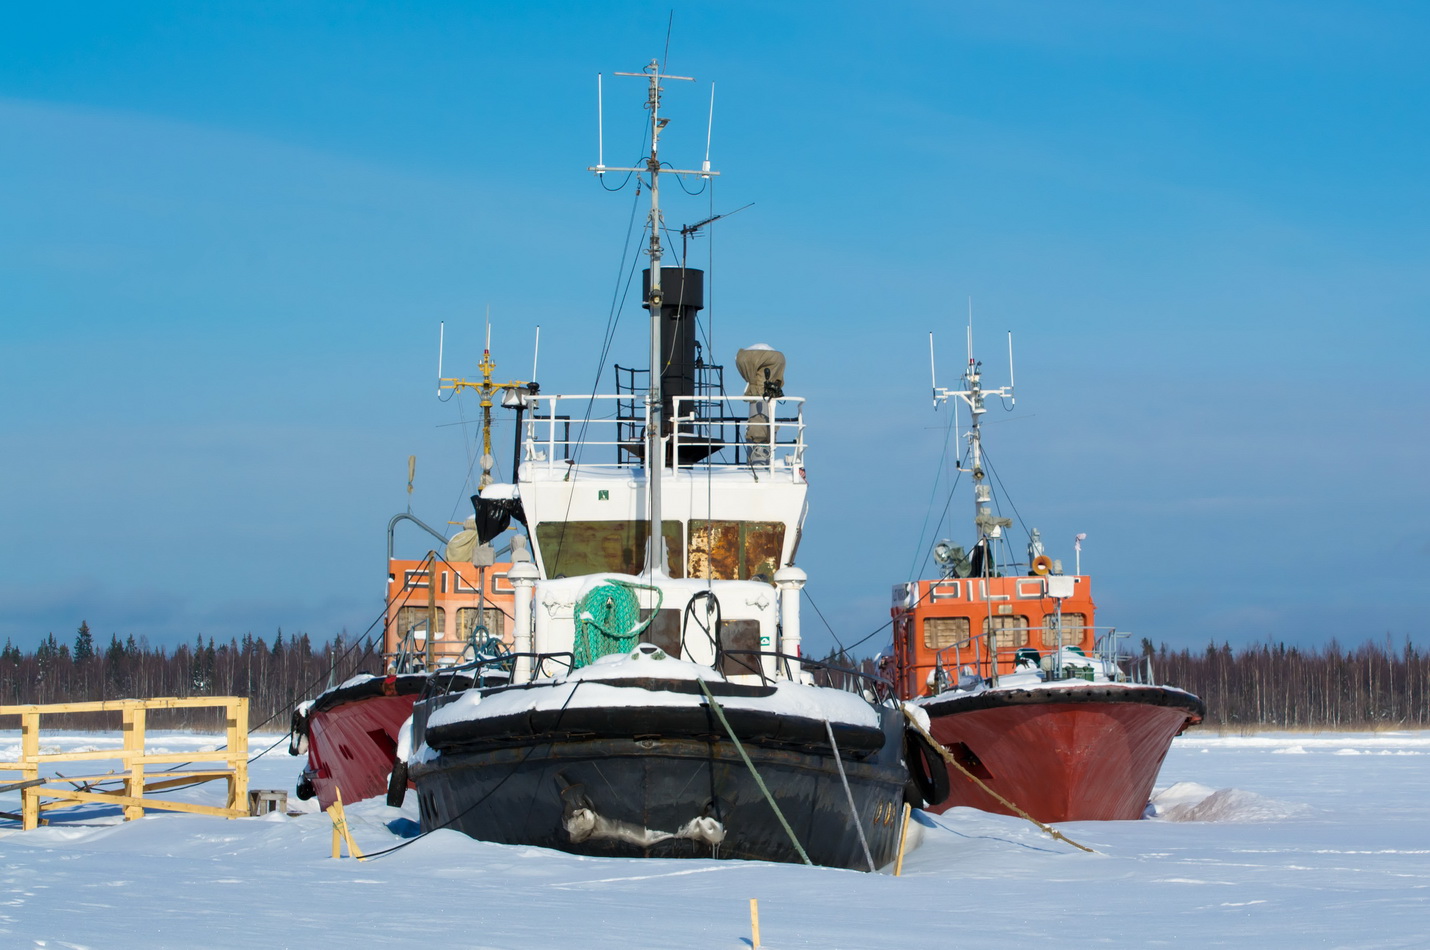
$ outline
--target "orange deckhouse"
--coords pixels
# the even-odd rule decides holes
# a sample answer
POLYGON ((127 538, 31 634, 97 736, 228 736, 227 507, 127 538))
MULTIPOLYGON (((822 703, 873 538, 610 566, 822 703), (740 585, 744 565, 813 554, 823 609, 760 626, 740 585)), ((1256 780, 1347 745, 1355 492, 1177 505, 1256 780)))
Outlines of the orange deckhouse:
POLYGON ((1065 650, 1093 655, 1095 642, 1094 609, 1089 576, 1032 576, 949 577, 897 585, 893 590, 894 640, 899 695, 904 699, 934 695, 970 676, 984 678, 1011 673, 1021 664, 1035 663, 1040 667, 1065 650), (1071 588, 1071 596, 1059 599, 1048 592, 1071 588))
POLYGON ((387 611, 382 653, 396 669, 430 666, 440 668, 473 660, 484 644, 491 640, 510 648, 512 643, 511 620, 514 589, 506 577, 511 563, 496 563, 482 568, 471 563, 451 563, 439 557, 434 563, 431 556, 422 560, 390 559, 387 587, 387 611), (429 655, 427 630, 436 629, 429 655), (436 585, 431 584, 435 570, 436 585))

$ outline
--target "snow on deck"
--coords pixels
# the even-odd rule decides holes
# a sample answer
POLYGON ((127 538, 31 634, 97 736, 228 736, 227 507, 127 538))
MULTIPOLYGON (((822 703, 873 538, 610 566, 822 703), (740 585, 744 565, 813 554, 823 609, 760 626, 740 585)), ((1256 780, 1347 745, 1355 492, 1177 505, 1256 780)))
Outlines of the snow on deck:
MULTIPOLYGON (((680 682, 724 682, 724 677, 710 667, 673 658, 658 650, 648 653, 638 648, 630 653, 606 656, 585 667, 529 687, 497 691, 484 697, 474 689, 433 713, 427 722, 431 727, 474 719, 509 715, 527 711, 584 708, 658 706, 667 707, 698 707, 706 703, 704 692, 688 692, 609 685, 624 680, 651 678, 680 682)), ((717 701, 726 709, 755 710, 875 728, 880 724, 875 710, 860 696, 837 689, 778 680, 772 696, 717 696, 717 701)))

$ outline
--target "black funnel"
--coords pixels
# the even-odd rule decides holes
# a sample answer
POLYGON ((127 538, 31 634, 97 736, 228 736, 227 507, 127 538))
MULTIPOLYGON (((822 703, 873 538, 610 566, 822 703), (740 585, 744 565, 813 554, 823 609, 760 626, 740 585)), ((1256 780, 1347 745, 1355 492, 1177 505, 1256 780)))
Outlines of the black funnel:
MULTIPOLYGON (((697 314, 703 307, 703 270, 663 266, 661 270, 660 333, 662 412, 668 428, 672 415, 672 399, 677 396, 692 396, 696 394, 697 358, 697 314)), ((648 310, 652 307, 650 288, 650 269, 643 274, 643 307, 648 310)))

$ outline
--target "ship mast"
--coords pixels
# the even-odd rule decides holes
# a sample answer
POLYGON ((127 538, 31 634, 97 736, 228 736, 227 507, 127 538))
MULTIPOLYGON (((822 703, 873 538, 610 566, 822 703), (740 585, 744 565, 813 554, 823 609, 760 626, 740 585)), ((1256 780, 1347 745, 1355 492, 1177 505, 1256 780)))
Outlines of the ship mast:
POLYGON ((601 164, 587 168, 599 176, 608 171, 645 172, 649 175, 650 209, 648 221, 649 239, 647 251, 650 261, 649 289, 646 302, 650 313, 650 356, 649 387, 646 399, 646 431, 644 465, 647 477, 649 525, 646 560, 646 571, 665 573, 661 486, 664 463, 664 426, 661 375, 661 321, 663 297, 661 274, 663 220, 659 202, 659 180, 661 174, 691 175, 708 178, 720 174, 706 167, 700 170, 663 169, 658 155, 660 135, 669 120, 660 116, 662 80, 694 81, 692 77, 661 74, 658 61, 653 59, 641 73, 618 73, 614 75, 647 78, 649 85, 646 107, 650 113, 650 153, 642 167, 618 168, 601 164))
MULTIPOLYGON (((993 570, 991 542, 1002 537, 1002 529, 1011 526, 1011 519, 994 517, 991 510, 992 493, 982 461, 981 446, 981 420, 986 411, 985 396, 993 396, 1013 402, 1011 337, 1009 333, 1010 383, 997 389, 985 391, 981 385, 982 365, 973 355, 971 320, 968 330, 968 359, 962 378, 965 388, 956 391, 934 385, 935 405, 956 396, 969 407, 971 415, 971 427, 967 435, 969 450, 964 466, 959 466, 960 470, 970 472, 974 486, 974 523, 979 544, 984 548, 980 576, 990 576, 993 570)), ((930 344, 932 355, 932 334, 930 344)))

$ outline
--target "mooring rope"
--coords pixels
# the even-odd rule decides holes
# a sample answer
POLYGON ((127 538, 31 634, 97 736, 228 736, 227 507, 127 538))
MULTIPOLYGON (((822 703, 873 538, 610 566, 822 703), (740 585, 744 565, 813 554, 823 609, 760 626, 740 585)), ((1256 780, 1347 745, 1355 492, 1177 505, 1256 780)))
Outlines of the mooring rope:
POLYGON ((853 824, 871 873, 877 870, 868 845, 867 841, 847 777, 845 772, 832 728, 831 724, 827 718, 825 724, 834 759, 849 806, 853 820, 853 824))
POLYGON ((773 796, 760 776, 735 732, 729 723, 720 705, 714 697, 704 679, 697 679, 700 686, 717 717, 734 743, 735 747, 792 843, 803 862, 808 866, 813 864, 777 804, 773 796))
POLYGON ((952 765, 985 792, 1011 811, 1034 824, 1053 837, 1089 853, 1098 853, 1093 849, 1072 840, 1051 826, 1040 821, 992 789, 970 771, 946 748, 933 737, 913 715, 906 704, 902 708, 904 715, 914 727, 930 744, 946 762, 952 765))

